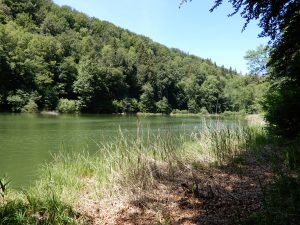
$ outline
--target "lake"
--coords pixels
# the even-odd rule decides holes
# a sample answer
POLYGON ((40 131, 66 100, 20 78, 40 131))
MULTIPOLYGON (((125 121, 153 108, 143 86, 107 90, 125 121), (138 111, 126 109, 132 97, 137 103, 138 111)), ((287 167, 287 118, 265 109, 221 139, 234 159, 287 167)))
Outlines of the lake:
MULTIPOLYGON (((144 133, 165 132, 170 132, 175 135, 185 135, 189 134, 195 129, 199 129, 204 118, 196 117, 181 117, 159 116, 147 116, 147 117, 131 115, 126 116, 122 115, 61 115, 57 116, 37 114, 8 114, 2 113, 0 116, 0 177, 6 175, 12 179, 11 187, 20 188, 25 187, 32 183, 36 177, 38 169, 42 163, 51 162, 52 158, 52 154, 58 153, 59 151, 76 152, 88 151, 92 153, 99 149, 99 145, 107 143, 118 137, 120 130, 126 134, 136 134, 138 126, 144 133)), ((217 119, 206 119, 206 123, 213 127, 217 124, 217 119)), ((224 125, 233 125, 238 123, 235 120, 221 120, 224 125)))

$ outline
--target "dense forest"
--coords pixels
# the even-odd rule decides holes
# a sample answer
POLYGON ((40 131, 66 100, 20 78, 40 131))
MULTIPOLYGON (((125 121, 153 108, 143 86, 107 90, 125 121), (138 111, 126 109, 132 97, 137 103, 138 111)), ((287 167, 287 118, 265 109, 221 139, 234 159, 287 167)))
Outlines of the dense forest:
POLYGON ((49 0, 0 0, 0 111, 25 112, 34 112, 40 110, 57 110, 61 112, 90 112, 99 113, 144 112, 154 112, 169 113, 173 110, 187 110, 192 113, 204 112, 219 113, 226 111, 243 111, 250 113, 260 111, 260 101, 267 85, 263 78, 256 76, 242 76, 233 70, 218 66, 209 59, 204 59, 188 54, 176 49, 170 49, 145 37, 120 28, 108 22, 89 17, 66 6, 60 7, 49 0))

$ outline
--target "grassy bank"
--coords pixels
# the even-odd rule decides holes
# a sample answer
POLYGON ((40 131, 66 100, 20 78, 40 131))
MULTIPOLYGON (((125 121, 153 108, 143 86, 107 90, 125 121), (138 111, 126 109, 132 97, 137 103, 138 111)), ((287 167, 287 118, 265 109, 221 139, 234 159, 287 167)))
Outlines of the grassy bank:
POLYGON ((91 202, 117 197, 119 199, 132 198, 145 190, 152 188, 156 180, 165 175, 171 179, 176 171, 189 168, 208 167, 216 165, 221 165, 233 159, 249 149, 253 150, 269 142, 268 137, 263 127, 255 126, 227 128, 221 124, 214 129, 205 124, 197 131, 188 136, 175 137, 168 133, 150 134, 144 135, 138 130, 136 137, 126 137, 121 133, 112 144, 101 146, 96 154, 91 155, 86 152, 74 155, 59 154, 55 156, 53 162, 43 166, 40 172, 40 178, 34 186, 23 192, 16 192, 4 187, 0 201, 0 224, 82 224, 90 220, 85 214, 86 206, 82 203, 87 193, 91 202))

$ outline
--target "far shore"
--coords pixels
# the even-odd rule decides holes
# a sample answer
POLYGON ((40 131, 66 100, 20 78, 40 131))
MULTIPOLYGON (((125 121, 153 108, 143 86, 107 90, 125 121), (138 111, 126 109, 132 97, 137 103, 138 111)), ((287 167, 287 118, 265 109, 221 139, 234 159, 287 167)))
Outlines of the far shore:
POLYGON ((51 115, 56 116, 60 115, 60 113, 56 111, 41 111, 40 114, 45 115, 51 115))

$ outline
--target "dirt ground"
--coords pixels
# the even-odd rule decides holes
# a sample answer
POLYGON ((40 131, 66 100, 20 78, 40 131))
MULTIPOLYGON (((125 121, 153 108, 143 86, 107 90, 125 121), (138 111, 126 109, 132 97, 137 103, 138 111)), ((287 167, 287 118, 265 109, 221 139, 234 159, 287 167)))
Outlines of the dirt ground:
POLYGON ((271 167, 264 163, 259 163, 256 159, 249 155, 245 155, 242 159, 229 164, 217 167, 182 168, 175 171, 171 177, 169 174, 162 174, 156 180, 154 185, 127 198, 121 196, 99 201, 92 200, 91 192, 87 191, 82 197, 79 212, 89 218, 85 224, 100 225, 100 224, 133 225, 148 225, 152 224, 179 225, 189 225, 196 224, 207 225, 238 224, 254 212, 261 210, 262 206, 262 194, 261 185, 265 185, 272 180, 272 176, 271 167))

